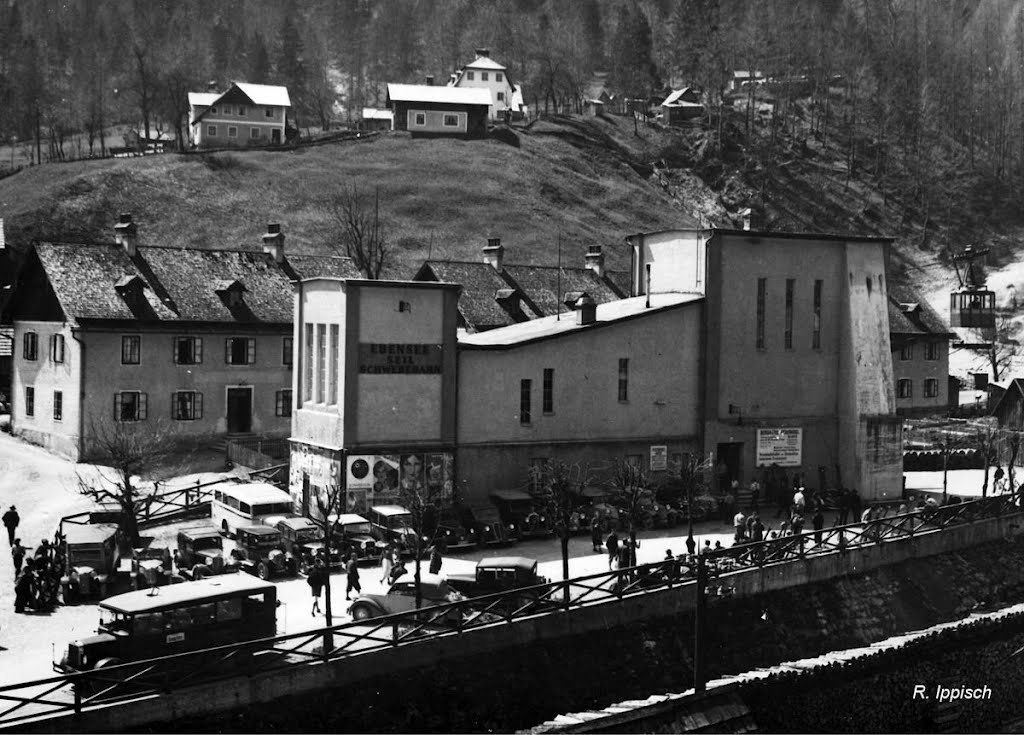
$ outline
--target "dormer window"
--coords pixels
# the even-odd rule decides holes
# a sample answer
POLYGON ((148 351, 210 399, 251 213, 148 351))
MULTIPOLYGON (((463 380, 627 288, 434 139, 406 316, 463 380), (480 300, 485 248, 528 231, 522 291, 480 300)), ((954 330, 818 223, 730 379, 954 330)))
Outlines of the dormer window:
POLYGON ((121 278, 115 285, 115 290, 129 308, 133 310, 139 307, 145 301, 144 290, 147 287, 145 281, 137 275, 128 275, 121 278))
POLYGON ((243 304, 243 296, 246 290, 244 284, 237 280, 220 280, 215 283, 215 291, 228 308, 239 306, 243 304))

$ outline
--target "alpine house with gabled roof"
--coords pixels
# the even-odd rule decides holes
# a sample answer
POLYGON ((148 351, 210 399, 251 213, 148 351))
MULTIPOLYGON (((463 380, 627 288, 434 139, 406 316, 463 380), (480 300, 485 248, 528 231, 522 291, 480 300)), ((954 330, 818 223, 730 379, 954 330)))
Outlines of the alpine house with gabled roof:
POLYGON ((233 82, 227 91, 220 93, 189 92, 188 97, 190 108, 190 124, 194 144, 198 147, 244 146, 278 144, 285 142, 286 118, 291 105, 287 88, 282 86, 233 82))

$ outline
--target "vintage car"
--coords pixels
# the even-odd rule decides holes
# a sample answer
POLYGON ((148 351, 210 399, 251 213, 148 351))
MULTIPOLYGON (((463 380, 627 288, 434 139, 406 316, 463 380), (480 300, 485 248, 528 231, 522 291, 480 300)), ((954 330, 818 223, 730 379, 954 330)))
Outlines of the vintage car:
POLYGON ((538 574, 538 560, 516 556, 486 558, 479 560, 473 574, 447 574, 449 587, 469 597, 475 597, 503 592, 514 589, 549 584, 549 579, 538 574))
MULTIPOLYGON (((415 581, 412 575, 406 575, 393 583, 386 593, 382 594, 361 593, 347 610, 355 622, 398 613, 416 610, 416 594, 415 581)), ((421 607, 425 608, 463 600, 463 596, 449 586, 444 576, 422 572, 420 583, 421 607)), ((446 612, 441 619, 431 621, 445 625, 453 625, 458 623, 462 613, 459 609, 451 609, 446 612)), ((423 618, 433 618, 433 613, 425 612, 423 618)))
POLYGON ((115 558, 117 525, 109 523, 91 524, 75 524, 67 523, 62 527, 65 565, 61 579, 63 597, 66 603, 82 597, 100 597, 111 581, 115 566, 115 558))
POLYGON ((330 520, 332 524, 332 545, 338 549, 343 561, 348 555, 354 552, 359 560, 379 560, 386 544, 381 541, 370 521, 358 514, 352 513, 331 515, 330 520))
POLYGON ((218 574, 238 570, 226 557, 223 546, 223 538, 217 528, 211 524, 201 526, 184 528, 177 534, 177 552, 175 556, 175 563, 180 574, 187 579, 192 579, 209 574, 218 574), (196 565, 201 565, 204 570, 195 570, 196 565))
MULTIPOLYGON (((375 505, 370 508, 368 516, 371 532, 379 540, 389 543, 403 553, 413 553, 417 546, 417 534, 413 526, 411 513, 401 505, 375 505)), ((428 545, 425 542, 419 545, 424 548, 428 545)))
POLYGON ((325 558, 330 567, 340 567, 343 563, 342 555, 335 544, 331 544, 329 553, 323 540, 323 530, 314 520, 301 516, 293 516, 278 520, 275 527, 280 533, 285 550, 295 559, 300 573, 306 574, 317 557, 325 558))
POLYGON ((443 553, 448 553, 471 549, 476 546, 475 540, 471 539, 470 532, 466 524, 467 509, 460 507, 445 507, 438 512, 436 525, 430 535, 432 544, 437 545, 443 553))
POLYGON ((553 535, 554 531, 553 519, 538 511, 536 501, 527 493, 516 490, 493 491, 490 495, 491 502, 497 507, 502 520, 512 537, 519 539, 530 537, 547 537, 553 535))
POLYGON ((231 554, 241 570, 257 576, 263 580, 268 580, 275 576, 286 574, 296 574, 298 570, 298 560, 284 550, 280 531, 260 524, 259 526, 241 526, 236 529, 236 550, 231 554))
POLYGON ((465 524, 469 533, 469 539, 480 546, 505 545, 515 542, 515 538, 510 536, 508 528, 501 518, 497 508, 490 504, 466 507, 465 524))

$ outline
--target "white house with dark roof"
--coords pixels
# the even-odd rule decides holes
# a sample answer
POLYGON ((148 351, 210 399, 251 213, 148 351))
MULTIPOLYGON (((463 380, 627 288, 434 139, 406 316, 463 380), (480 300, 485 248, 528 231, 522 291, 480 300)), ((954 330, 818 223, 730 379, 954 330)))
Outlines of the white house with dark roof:
POLYGON ((482 138, 487 136, 487 123, 490 95, 486 89, 443 87, 430 84, 419 85, 388 83, 387 88, 387 103, 393 114, 393 130, 407 130, 415 137, 442 137, 482 138))
POLYGON ((198 443, 233 434, 286 437, 290 429, 292 349, 292 282, 309 276, 354 277, 360 274, 348 258, 286 257, 280 226, 270 225, 259 250, 194 250, 146 245, 130 215, 122 215, 112 244, 38 242, 23 266, 8 310, 15 326, 12 389, 12 433, 78 460, 95 452, 95 435, 111 424, 168 425, 186 441, 198 443))
POLYGON ((490 50, 486 48, 477 48, 475 59, 451 75, 448 86, 459 88, 485 89, 491 94, 488 115, 491 120, 502 120, 507 109, 516 117, 522 116, 525 112, 521 87, 512 83, 509 78, 507 68, 490 57, 490 50))
POLYGON ((189 92, 188 97, 190 108, 190 125, 193 142, 198 147, 244 146, 278 144, 285 142, 286 118, 291 105, 287 88, 282 86, 233 82, 227 91, 220 93, 189 92))

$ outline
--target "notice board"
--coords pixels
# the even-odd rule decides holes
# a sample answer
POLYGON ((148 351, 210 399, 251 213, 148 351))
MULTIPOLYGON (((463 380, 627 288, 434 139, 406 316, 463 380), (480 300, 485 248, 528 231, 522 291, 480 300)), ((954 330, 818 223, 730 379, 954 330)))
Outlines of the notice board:
POLYGON ((780 467, 794 467, 802 465, 802 428, 778 428, 774 429, 757 429, 757 450, 756 465, 760 467, 774 464, 780 467))

